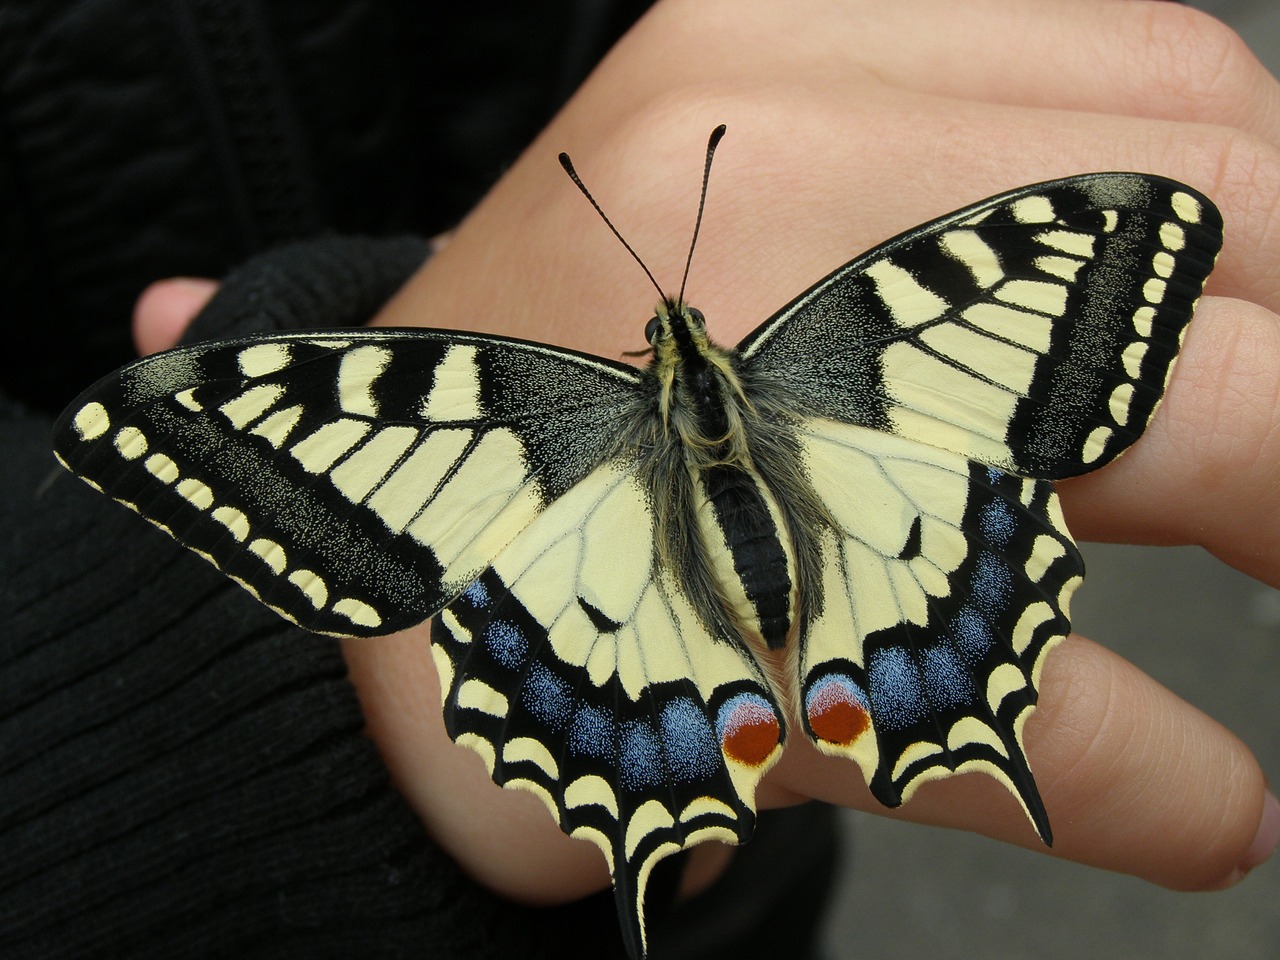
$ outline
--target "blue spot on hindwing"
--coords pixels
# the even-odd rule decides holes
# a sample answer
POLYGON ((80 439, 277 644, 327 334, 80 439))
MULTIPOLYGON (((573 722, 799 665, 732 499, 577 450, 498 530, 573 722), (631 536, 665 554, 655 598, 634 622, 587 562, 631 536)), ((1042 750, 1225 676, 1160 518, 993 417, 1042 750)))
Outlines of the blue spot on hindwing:
POLYGON ((1013 593, 1013 580, 1006 561, 994 554, 984 551, 978 555, 970 581, 970 592, 973 599, 982 609, 992 615, 997 615, 1005 610, 1013 593))
POLYGON ((985 656, 996 641, 988 620, 970 604, 966 604, 958 611, 949 624, 948 636, 953 642, 967 664, 972 664, 985 656))
POLYGON ((468 586, 460 595, 460 599, 464 600, 476 610, 483 609, 489 606, 491 602, 489 591, 478 578, 468 586))
POLYGON ((688 697, 677 697, 663 707, 660 717, 660 729, 668 766, 676 780, 686 782, 712 777, 722 764, 717 737, 705 713, 688 697))
POLYGON ((939 710, 974 702, 974 689, 971 676, 949 645, 939 644, 921 650, 919 660, 923 676, 926 696, 933 707, 939 710))
POLYGON ((1016 517, 1008 503, 1002 499, 996 499, 986 503, 980 508, 978 522, 979 530, 986 541, 993 547, 1000 547, 1005 545, 1012 539, 1017 527, 1016 517))
POLYGON ((497 620, 489 622, 484 631, 484 644, 489 653, 500 665, 514 670, 523 664, 528 655, 528 638, 516 625, 508 621, 497 620))
POLYGON ((641 721, 627 721, 622 724, 620 734, 619 778, 622 785, 626 790, 637 791, 660 784, 665 776, 661 744, 657 735, 648 723, 641 721))
POLYGON ((917 723, 925 718, 928 712, 928 705, 921 683, 921 676, 906 647, 895 646, 876 650, 870 656, 867 671, 868 686, 872 705, 872 713, 878 726, 888 729, 897 729, 917 723))
POLYGON ((617 725, 614 716, 590 705, 581 707, 573 717, 568 734, 568 747, 573 754, 606 761, 613 761, 616 756, 617 725))
POLYGON ((534 662, 529 667, 521 693, 521 702, 530 713, 553 730, 561 730, 574 713, 575 702, 570 685, 540 663, 534 662))

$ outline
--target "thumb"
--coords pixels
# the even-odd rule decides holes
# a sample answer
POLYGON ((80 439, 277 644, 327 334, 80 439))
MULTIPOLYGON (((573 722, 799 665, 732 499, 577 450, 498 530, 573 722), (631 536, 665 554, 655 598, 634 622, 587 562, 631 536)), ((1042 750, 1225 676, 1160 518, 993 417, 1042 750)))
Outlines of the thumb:
POLYGON ((190 323, 216 292, 218 285, 215 281, 201 278, 172 278, 154 282, 145 289, 135 304, 133 319, 133 340, 140 356, 145 356, 175 346, 190 323))

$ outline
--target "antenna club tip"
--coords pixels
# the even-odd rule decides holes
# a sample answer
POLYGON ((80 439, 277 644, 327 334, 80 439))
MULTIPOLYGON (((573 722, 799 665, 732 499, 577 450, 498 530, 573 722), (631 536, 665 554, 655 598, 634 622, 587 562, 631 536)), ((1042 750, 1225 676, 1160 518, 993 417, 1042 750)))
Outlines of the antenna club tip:
POLYGON ((573 172, 573 167, 569 155, 565 152, 560 152, 558 155, 558 160, 561 166, 568 172, 573 172))

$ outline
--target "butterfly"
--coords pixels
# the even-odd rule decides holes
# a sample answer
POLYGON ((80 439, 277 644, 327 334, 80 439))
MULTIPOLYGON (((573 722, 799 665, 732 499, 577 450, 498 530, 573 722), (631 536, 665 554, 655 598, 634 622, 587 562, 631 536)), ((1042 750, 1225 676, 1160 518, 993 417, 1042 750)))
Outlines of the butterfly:
POLYGON ((306 630, 342 636, 382 635, 434 618, 431 639, 450 737, 481 755, 496 783, 537 793, 567 834, 595 842, 609 861, 627 951, 644 955, 644 888, 658 860, 708 839, 742 843, 753 830, 755 789, 795 729, 825 753, 853 760, 880 802, 897 807, 927 780, 979 769, 1006 785, 1046 844, 1052 833, 1020 740, 1047 652, 1069 632, 1068 602, 1084 571, 1051 483, 1107 464, 1140 437, 1161 398, 1187 324, 1221 245, 1222 217, 1203 194, 1160 176, 1103 172, 1026 186, 963 208, 883 243, 820 280, 728 350, 714 344, 701 312, 665 294, 647 327, 648 367, 499 336, 428 329, 287 332, 185 346, 129 364, 82 393, 56 424, 55 453, 66 467, 160 527, 306 630))

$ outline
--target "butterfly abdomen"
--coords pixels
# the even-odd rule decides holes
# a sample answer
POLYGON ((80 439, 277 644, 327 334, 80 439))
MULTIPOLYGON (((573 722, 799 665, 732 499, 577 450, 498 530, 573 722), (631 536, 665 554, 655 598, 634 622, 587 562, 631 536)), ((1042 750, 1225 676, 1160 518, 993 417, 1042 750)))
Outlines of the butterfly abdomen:
POLYGON ((700 504, 698 522, 711 562, 712 572, 731 619, 745 635, 760 637, 770 650, 784 647, 794 621, 796 596, 793 553, 780 510, 754 471, 721 463, 704 470, 699 478, 700 504))
POLYGON ((681 455, 693 481, 692 503, 697 533, 716 597, 734 631, 742 637, 760 639, 770 650, 784 647, 791 632, 796 610, 795 561, 783 513, 754 466, 745 420, 752 415, 730 353, 708 340, 702 314, 684 307, 658 311, 663 324, 655 342, 654 373, 666 389, 660 407, 674 431, 681 455))

